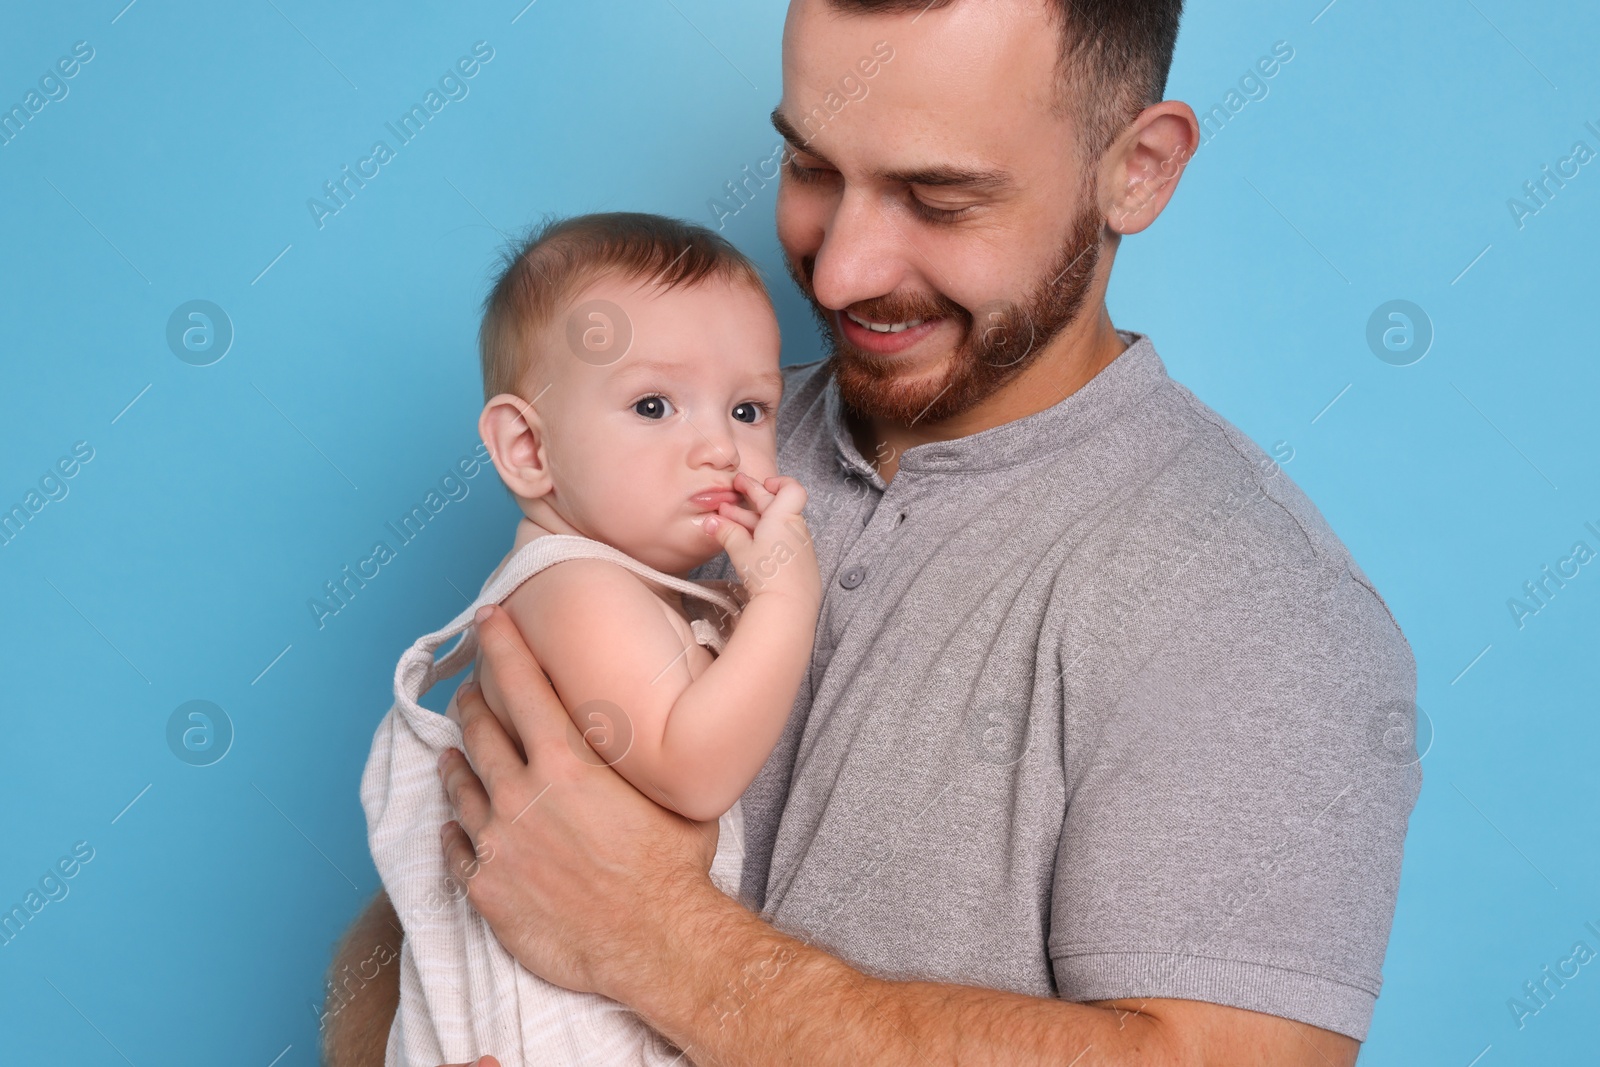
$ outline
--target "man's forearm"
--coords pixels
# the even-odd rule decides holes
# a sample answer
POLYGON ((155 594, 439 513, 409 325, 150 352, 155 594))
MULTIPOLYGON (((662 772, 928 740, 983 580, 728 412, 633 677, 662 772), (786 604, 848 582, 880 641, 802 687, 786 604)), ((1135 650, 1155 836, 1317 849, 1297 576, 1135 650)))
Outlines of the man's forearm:
POLYGON ((1091 1048, 1086 1064, 1167 1067, 1184 1063, 1155 1019, 1138 1014, 967 986, 883 980, 865 975, 829 954, 777 931, 741 905, 718 892, 694 888, 679 895, 672 919, 661 927, 663 940, 637 956, 610 994, 629 1005, 698 1064, 733 1067, 790 1063, 829 1067, 868 1063, 890 1067, 949 1063, 1063 1066, 1091 1048))
POLYGON ((402 940, 401 923, 386 893, 382 889, 347 931, 337 948, 329 970, 327 995, 322 1014, 323 1062, 331 1067, 383 1067, 389 1031, 399 1000, 399 962, 402 940))

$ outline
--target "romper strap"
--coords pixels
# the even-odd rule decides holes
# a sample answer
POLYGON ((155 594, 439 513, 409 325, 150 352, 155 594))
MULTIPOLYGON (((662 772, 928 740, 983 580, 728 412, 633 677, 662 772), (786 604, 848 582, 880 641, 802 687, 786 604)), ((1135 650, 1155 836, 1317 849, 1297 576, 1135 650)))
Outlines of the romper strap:
MULTIPOLYGON (((710 605, 728 617, 736 617, 742 608, 733 598, 706 586, 655 570, 610 545, 579 535, 547 534, 531 540, 485 583, 477 598, 444 627, 418 639, 400 658, 394 680, 395 699, 415 731, 434 748, 461 746, 460 727, 448 717, 422 708, 417 701, 439 680, 453 676, 466 667, 477 654, 478 644, 474 615, 483 604, 500 604, 521 584, 546 567, 570 559, 591 558, 609 560, 633 572, 710 605), (440 658, 434 658, 439 647, 459 634, 462 638, 440 658)), ((690 627, 696 638, 720 654, 724 643, 716 623, 704 618, 691 618, 690 627)))

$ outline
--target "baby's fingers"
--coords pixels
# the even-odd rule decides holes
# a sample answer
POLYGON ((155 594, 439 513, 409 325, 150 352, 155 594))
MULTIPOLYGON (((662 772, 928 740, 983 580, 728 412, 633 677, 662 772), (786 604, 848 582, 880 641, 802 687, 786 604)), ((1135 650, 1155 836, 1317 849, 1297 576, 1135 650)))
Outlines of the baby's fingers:
POLYGON ((801 514, 807 501, 807 494, 803 485, 794 478, 783 476, 776 476, 767 480, 767 485, 774 487, 774 491, 763 510, 763 514, 776 503, 780 511, 796 515, 801 514))
POLYGON ((724 503, 719 506, 718 514, 741 524, 748 530, 753 532, 759 520, 759 516, 753 511, 728 503, 724 503))
POLYGON ((757 514, 764 513, 775 497, 775 493, 769 492, 762 482, 741 471, 735 475, 734 488, 740 492, 749 500, 757 514))
POLYGON ((741 553, 753 543, 751 535, 740 523, 716 514, 708 514, 701 527, 720 544, 737 566, 741 553))

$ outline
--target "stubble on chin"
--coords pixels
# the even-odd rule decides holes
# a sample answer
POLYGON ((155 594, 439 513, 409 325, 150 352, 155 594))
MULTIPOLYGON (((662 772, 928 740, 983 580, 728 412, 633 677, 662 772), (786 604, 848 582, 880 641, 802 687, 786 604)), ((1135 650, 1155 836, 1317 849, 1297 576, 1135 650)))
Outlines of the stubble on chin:
MULTIPOLYGON (((833 313, 816 302, 808 281, 812 261, 806 260, 801 271, 785 256, 785 266, 812 310, 829 353, 824 370, 834 375, 842 402, 856 418, 906 425, 941 422, 971 409, 1003 387, 1033 362, 1049 342, 1082 314, 1099 260, 1105 218, 1091 201, 1080 212, 1056 257, 1021 301, 996 301, 973 312, 939 295, 939 315, 960 327, 960 337, 932 367, 907 371, 852 344, 842 336, 833 313)), ((913 311, 907 318, 930 317, 913 311)))

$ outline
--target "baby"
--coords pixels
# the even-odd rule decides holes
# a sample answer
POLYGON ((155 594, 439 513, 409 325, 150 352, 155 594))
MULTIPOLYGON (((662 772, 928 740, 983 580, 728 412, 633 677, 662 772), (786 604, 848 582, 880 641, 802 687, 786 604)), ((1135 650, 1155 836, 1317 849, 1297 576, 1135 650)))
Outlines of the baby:
POLYGON ((453 816, 434 768, 444 748, 463 746, 453 699, 445 715, 422 709, 417 701, 435 682, 460 672, 477 651, 473 613, 484 603, 503 603, 575 723, 574 751, 592 764, 608 764, 654 801, 696 821, 719 820, 712 879, 729 895, 737 893, 744 839, 738 802, 781 733, 808 664, 821 595, 817 563, 803 516, 805 489, 776 471, 776 416, 782 388, 777 321, 757 268, 726 241, 702 227, 652 215, 606 212, 547 224, 512 254, 486 301, 480 344, 486 400, 478 428, 497 471, 523 511, 510 552, 455 621, 414 643, 396 668, 395 705, 379 725, 360 786, 374 861, 403 925, 399 1007, 389 1035, 386 1063, 435 1066, 493 1052, 504 1066, 681 1063, 679 1052, 620 1004, 546 983, 517 964, 445 870, 437 830, 453 816), (725 549, 740 583, 700 583, 683 577, 725 549), (437 661, 434 652, 458 634, 461 640, 437 661))

